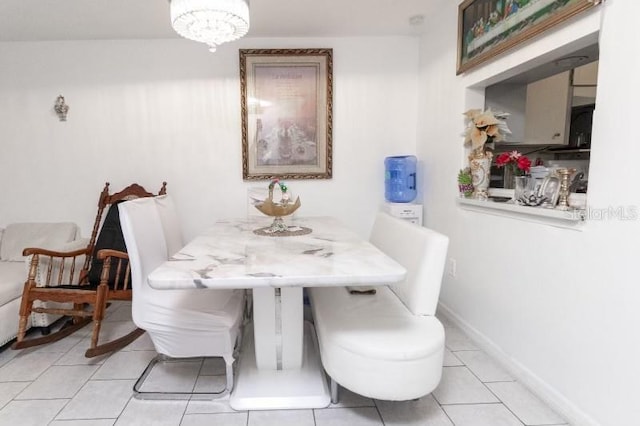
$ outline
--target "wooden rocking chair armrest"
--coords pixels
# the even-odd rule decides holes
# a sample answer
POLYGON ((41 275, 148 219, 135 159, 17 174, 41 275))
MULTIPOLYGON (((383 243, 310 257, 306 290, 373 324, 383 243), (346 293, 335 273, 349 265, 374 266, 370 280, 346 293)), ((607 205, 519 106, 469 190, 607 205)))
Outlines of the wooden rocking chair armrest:
POLYGON ((111 249, 103 249, 98 251, 97 255, 98 259, 104 260, 108 257, 114 257, 122 259, 128 259, 128 254, 125 252, 120 251, 111 249))
POLYGON ((60 251, 51 250, 40 248, 25 248, 23 251, 23 256, 40 255, 63 258, 76 257, 82 255, 89 255, 89 247, 66 252, 60 251))
POLYGON ((23 249, 23 256, 27 256, 27 261, 29 265, 27 282, 31 283, 38 287, 53 287, 65 284, 80 284, 84 283, 82 277, 78 278, 75 271, 80 270, 82 259, 90 254, 90 248, 86 247, 70 251, 62 251, 31 247, 23 249))

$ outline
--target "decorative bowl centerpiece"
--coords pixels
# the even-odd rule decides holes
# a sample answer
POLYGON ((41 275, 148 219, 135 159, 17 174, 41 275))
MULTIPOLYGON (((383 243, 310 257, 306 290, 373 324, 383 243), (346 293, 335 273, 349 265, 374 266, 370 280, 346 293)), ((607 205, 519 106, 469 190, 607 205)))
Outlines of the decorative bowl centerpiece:
POLYGON ((260 234, 274 234, 281 233, 290 234, 292 231, 284 222, 282 218, 295 212, 302 204, 297 196, 295 202, 291 202, 291 198, 288 192, 288 188, 285 183, 279 181, 279 179, 275 179, 270 182, 269 187, 268 198, 261 202, 254 203, 256 208, 265 215, 275 217, 270 227, 262 228, 256 231, 260 234), (274 190, 276 186, 280 189, 281 195, 280 201, 274 201, 274 190))

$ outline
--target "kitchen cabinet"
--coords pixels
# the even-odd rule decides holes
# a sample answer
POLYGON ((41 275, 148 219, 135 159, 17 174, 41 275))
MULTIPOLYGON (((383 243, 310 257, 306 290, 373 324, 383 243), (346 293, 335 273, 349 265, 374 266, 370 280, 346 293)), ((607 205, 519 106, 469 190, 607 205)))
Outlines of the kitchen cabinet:
POLYGON ((598 67, 599 61, 595 61, 579 67, 574 68, 573 84, 577 86, 597 86, 598 67))
POLYGON ((506 121, 511 133, 504 135, 504 143, 524 143, 525 112, 527 91, 527 84, 517 83, 515 84, 503 84, 488 86, 485 90, 485 109, 489 108, 493 111, 504 112, 510 113, 506 121))
POLYGON ((588 64, 575 68, 573 72, 573 100, 572 105, 575 106, 587 105, 595 103, 597 91, 598 61, 595 61, 588 64))
POLYGON ((506 122, 513 134, 506 135, 504 142, 512 144, 564 146, 571 143, 571 131, 572 108, 584 107, 586 108, 595 104, 597 86, 598 60, 565 71, 553 72, 557 67, 554 63, 546 64, 540 72, 520 75, 485 88, 485 108, 511 113, 506 122))
POLYGON ((557 145, 568 143, 570 120, 569 121, 572 103, 571 71, 567 71, 527 84, 526 97, 524 132, 524 142, 528 144, 557 145))

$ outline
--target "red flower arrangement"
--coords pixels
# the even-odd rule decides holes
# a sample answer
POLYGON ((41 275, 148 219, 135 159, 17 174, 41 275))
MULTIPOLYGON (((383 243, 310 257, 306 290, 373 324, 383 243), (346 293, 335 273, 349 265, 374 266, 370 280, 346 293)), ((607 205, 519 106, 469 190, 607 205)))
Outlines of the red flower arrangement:
POLYGON ((531 165, 530 159, 526 156, 517 151, 513 151, 509 152, 505 152, 497 156, 496 161, 496 165, 499 167, 505 167, 505 166, 510 168, 514 176, 520 176, 529 173, 531 165))

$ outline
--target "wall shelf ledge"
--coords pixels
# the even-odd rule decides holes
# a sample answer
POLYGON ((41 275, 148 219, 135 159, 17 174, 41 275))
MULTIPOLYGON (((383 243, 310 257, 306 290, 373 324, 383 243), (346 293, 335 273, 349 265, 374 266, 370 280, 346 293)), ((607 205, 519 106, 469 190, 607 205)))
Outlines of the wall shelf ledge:
POLYGON ((498 202, 490 200, 485 201, 473 199, 461 198, 457 198, 458 205, 463 209, 466 210, 512 218, 531 222, 535 222, 570 229, 581 230, 586 218, 586 212, 582 209, 574 209, 566 211, 539 207, 522 206, 505 202, 498 202))

